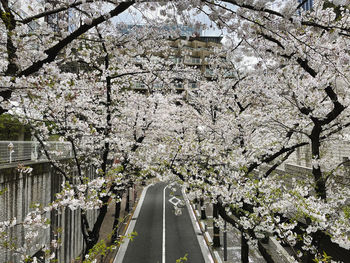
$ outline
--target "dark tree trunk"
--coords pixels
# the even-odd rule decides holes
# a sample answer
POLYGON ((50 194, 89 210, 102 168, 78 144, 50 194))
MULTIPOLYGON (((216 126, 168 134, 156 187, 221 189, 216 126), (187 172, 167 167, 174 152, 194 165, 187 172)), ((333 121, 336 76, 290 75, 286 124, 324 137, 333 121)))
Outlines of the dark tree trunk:
POLYGON ((130 209, 130 201, 129 186, 126 190, 126 200, 125 211, 129 213, 130 209))
POLYGON ((202 197, 200 200, 201 215, 201 219, 203 220, 207 219, 206 212, 204 205, 204 201, 202 197))
POLYGON ((118 233, 120 221, 119 222, 120 216, 121 206, 121 202, 116 202, 115 206, 115 210, 113 226, 113 232, 111 240, 113 244, 118 238, 118 233))
MULTIPOLYGON (((312 169, 312 173, 315 181, 316 186, 315 189, 317 196, 321 198, 322 200, 326 200, 326 182, 322 175, 321 168, 319 165, 313 165, 312 169)), ((322 131, 322 126, 317 123, 315 123, 315 125, 313 129, 310 137, 311 141, 312 157, 313 159, 318 160, 320 159, 320 135, 322 131)))
MULTIPOLYGON (((213 230, 214 234, 213 241, 213 247, 219 247, 221 246, 220 241, 220 231, 219 227, 216 226, 215 222, 213 222, 213 230)), ((213 218, 214 220, 219 218, 218 209, 216 202, 214 205, 213 203, 213 218)))
POLYGON ((103 203, 103 204, 99 210, 99 212, 95 223, 94 224, 93 228, 91 231, 87 230, 87 235, 85 238, 86 246, 84 252, 84 259, 89 252, 97 243, 99 239, 99 235, 101 227, 103 223, 105 216, 107 212, 108 204, 108 196, 101 199, 103 203))
MULTIPOLYGON (((314 178, 315 184, 315 189, 316 195, 325 201, 327 197, 326 192, 326 181, 322 174, 320 165, 312 164, 312 174, 314 178)), ((320 137, 322 130, 322 126, 320 125, 318 120, 314 120, 314 126, 310 135, 311 145, 312 159, 317 161, 320 160, 320 137)), ((313 244, 316 248, 320 248, 319 247, 320 236, 313 232, 312 236, 313 240, 313 244)), ((306 261, 308 263, 314 262, 314 254, 307 252, 306 261)), ((311 225, 311 219, 307 218, 307 225, 311 225)))
POLYGON ((244 263, 249 263, 249 246, 247 240, 244 236, 244 234, 245 233, 241 232, 241 262, 244 263))
MULTIPOLYGON (((86 243, 86 247, 84 253, 84 259, 86 254, 88 254, 91 249, 96 245, 99 239, 100 230, 104 220, 105 216, 107 213, 109 197, 107 196, 101 199, 103 205, 100 207, 98 215, 96 221, 93 226, 93 228, 90 232, 89 228, 86 228, 87 235, 85 238, 86 243)), ((105 104, 106 112, 106 120, 107 124, 104 130, 104 135, 106 139, 109 136, 111 131, 111 124, 112 112, 111 114, 112 92, 111 80, 110 76, 106 76, 106 100, 105 104)), ((110 146, 109 142, 105 142, 104 147, 102 153, 102 160, 101 169, 104 177, 107 173, 108 156, 110 151, 110 146)), ((102 43, 102 47, 107 54, 104 59, 105 65, 105 69, 109 69, 109 59, 106 47, 104 43, 102 43)), ((102 37, 99 33, 99 36, 102 40, 102 37)), ((80 168, 78 165, 78 169, 80 168)))
MULTIPOLYGON (((7 39, 6 43, 7 59, 8 64, 6 70, 5 75, 10 76, 16 76, 19 69, 16 63, 17 57, 16 53, 17 49, 13 42, 14 33, 13 32, 16 27, 16 21, 13 13, 10 6, 9 7, 8 1, 2 1, 2 7, 5 11, 3 16, 1 16, 1 20, 6 28, 7 39)), ((2 87, 0 93, 0 97, 5 101, 10 100, 12 93, 12 88, 6 88, 2 87)), ((8 111, 5 109, 0 106, 0 115, 8 111)), ((2 9, 1 12, 2 14, 2 9)))

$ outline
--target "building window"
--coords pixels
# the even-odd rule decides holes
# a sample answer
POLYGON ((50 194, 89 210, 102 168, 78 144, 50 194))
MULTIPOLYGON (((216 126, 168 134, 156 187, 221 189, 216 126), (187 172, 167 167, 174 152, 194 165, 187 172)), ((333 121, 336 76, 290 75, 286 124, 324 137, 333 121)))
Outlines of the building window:
POLYGON ((145 84, 140 82, 136 82, 134 87, 136 88, 134 89, 146 89, 146 85, 145 84))
POLYGON ((163 84, 159 82, 155 83, 154 82, 153 87, 154 89, 158 89, 159 90, 163 88, 163 84))
POLYGON ((177 64, 182 63, 182 58, 180 57, 173 56, 169 56, 169 60, 174 63, 177 64))
POLYGON ((189 64, 200 65, 201 65, 201 58, 197 57, 186 57, 185 59, 185 63, 189 64))
POLYGON ((179 90, 183 90, 184 89, 183 82, 182 84, 181 80, 173 82, 173 84, 175 88, 175 89, 179 90))
POLYGON ((214 75, 213 70, 207 67, 205 70, 205 76, 208 77, 212 77, 214 75))
POLYGON ((197 88, 197 83, 195 82, 190 82, 189 85, 189 87, 193 89, 197 88))
MULTIPOLYGON (((305 2, 302 6, 302 8, 306 11, 311 10, 313 5, 313 0, 309 0, 305 2)), ((302 0, 298 0, 299 3, 301 3, 304 1, 302 0)))
POLYGON ((192 63, 195 64, 200 64, 201 63, 201 59, 198 57, 192 57, 192 63))

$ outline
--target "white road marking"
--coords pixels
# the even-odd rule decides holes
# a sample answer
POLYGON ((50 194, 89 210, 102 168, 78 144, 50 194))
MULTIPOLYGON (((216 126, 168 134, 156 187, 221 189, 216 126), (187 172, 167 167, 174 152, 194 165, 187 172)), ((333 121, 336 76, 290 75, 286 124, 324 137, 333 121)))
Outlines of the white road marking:
POLYGON ((177 206, 181 201, 181 200, 174 196, 168 201, 175 206, 177 206))
MULTIPOLYGON (((118 250, 116 257, 114 259, 113 263, 118 263, 122 262, 124 257, 129 243, 129 239, 127 238, 126 237, 118 250)), ((141 196, 134 213, 133 218, 137 218, 139 215, 143 202, 145 198, 146 193, 149 187, 153 185, 149 185, 143 189, 141 196)), ((131 234, 133 231, 136 224, 136 220, 131 220, 125 235, 127 236, 131 234)))
POLYGON ((163 192, 163 225, 162 242, 162 263, 165 263, 166 261, 166 246, 165 242, 166 238, 166 224, 165 211, 166 201, 165 203, 166 198, 165 193, 167 188, 168 188, 172 187, 175 182, 173 182, 164 187, 163 192))
POLYGON ((166 206, 165 198, 166 200, 165 193, 167 188, 173 184, 168 184, 170 185, 165 186, 163 190, 163 228, 162 245, 162 263, 165 263, 166 261, 166 252, 165 241, 166 235, 165 230, 166 232, 165 219, 165 204, 166 206))

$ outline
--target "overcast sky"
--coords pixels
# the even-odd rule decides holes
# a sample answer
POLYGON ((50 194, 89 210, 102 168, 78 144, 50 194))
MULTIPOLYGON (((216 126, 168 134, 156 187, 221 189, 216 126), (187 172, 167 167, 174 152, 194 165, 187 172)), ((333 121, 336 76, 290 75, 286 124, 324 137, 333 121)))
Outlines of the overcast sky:
MULTIPOLYGON (((152 11, 148 11, 142 10, 142 12, 132 7, 117 17, 112 19, 115 23, 136 24, 143 24, 147 23, 145 17, 150 18, 154 18, 158 16, 158 10, 152 11)), ((214 23, 211 22, 208 17, 204 14, 199 14, 201 15, 192 16, 193 20, 199 21, 207 26, 207 29, 201 31, 202 35, 207 36, 223 36, 224 32, 218 29, 217 28, 214 23)))

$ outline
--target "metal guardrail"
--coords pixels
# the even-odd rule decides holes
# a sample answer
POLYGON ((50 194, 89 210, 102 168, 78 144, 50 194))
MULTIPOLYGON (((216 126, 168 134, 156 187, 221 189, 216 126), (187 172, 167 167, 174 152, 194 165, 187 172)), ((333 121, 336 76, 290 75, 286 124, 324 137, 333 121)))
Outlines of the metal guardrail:
MULTIPOLYGON (((0 141, 0 163, 9 163, 23 161, 28 161, 47 160, 47 156, 45 155, 43 146, 39 142, 35 141, 0 141)), ((48 152, 50 154, 50 158, 53 159, 68 157, 72 157, 72 150, 70 142, 64 142, 48 141, 44 142, 45 148, 48 152)))

